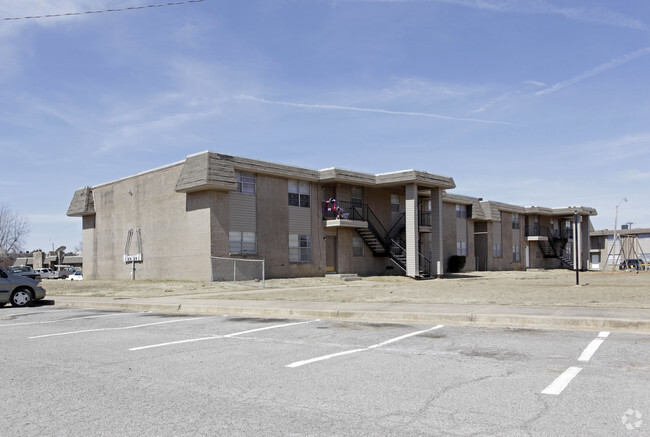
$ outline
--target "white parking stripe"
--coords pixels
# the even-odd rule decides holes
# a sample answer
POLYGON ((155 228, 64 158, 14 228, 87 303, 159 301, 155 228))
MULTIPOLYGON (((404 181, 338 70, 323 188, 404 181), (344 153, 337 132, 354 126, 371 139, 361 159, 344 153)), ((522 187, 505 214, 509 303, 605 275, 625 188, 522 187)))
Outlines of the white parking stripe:
POLYGON ((546 388, 540 393, 544 394, 559 395, 578 374, 583 369, 579 367, 570 367, 562 374, 558 377, 546 388))
POLYGON ((284 367, 294 368, 320 361, 321 361, 340 356, 369 350, 402 340, 406 338, 428 332, 434 330, 442 328, 445 325, 437 325, 437 326, 424 330, 411 333, 390 339, 386 341, 364 348, 345 351, 327 355, 318 357, 311 359, 299 361, 289 364, 284 367))
POLYGON ((434 330, 436 330, 441 328, 445 325, 438 325, 431 328, 424 330, 411 333, 391 339, 388 340, 381 343, 369 346, 368 349, 376 348, 379 347, 395 342, 402 340, 409 337, 414 336, 434 330))
POLYGON ((27 325, 45 324, 58 323, 77 320, 86 319, 105 317, 119 316, 133 314, 138 314, 136 313, 118 313, 114 314, 99 315, 89 316, 85 316, 73 318, 55 320, 45 321, 32 322, 28 322, 9 324, 4 324, 0 325, 0 327, 22 326, 27 325))
POLYGON ((311 359, 296 362, 286 365, 285 367, 293 368, 316 362, 321 361, 340 356, 359 352, 364 351, 369 349, 367 348, 358 349, 350 350, 345 351, 331 354, 311 359))
POLYGON ((132 329, 151 326, 165 324, 196 320, 205 319, 205 317, 198 317, 196 318, 188 318, 173 320, 144 324, 128 326, 124 327, 119 327, 101 328, 66 332, 28 337, 29 339, 33 339, 50 337, 59 336, 70 335, 93 332, 97 332, 119 330, 123 330, 132 329))
POLYGON ((276 325, 253 329, 245 331, 223 335, 218 335, 206 337, 182 340, 151 345, 144 346, 132 348, 129 349, 129 351, 135 351, 147 349, 167 346, 201 341, 218 339, 225 338, 229 338, 249 333, 256 332, 290 326, 294 326, 313 322, 311 321, 307 321, 305 322, 300 322, 276 325))
POLYGON ((604 331, 599 334, 597 338, 591 342, 583 352, 578 359, 578 361, 585 362, 589 361, 600 346, 609 335, 609 332, 604 331))

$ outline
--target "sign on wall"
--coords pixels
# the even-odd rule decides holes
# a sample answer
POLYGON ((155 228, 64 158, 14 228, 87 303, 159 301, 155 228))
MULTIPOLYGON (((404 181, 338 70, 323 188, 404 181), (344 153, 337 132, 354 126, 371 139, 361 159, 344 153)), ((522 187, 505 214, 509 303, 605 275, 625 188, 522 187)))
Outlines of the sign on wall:
POLYGON ((141 233, 138 227, 135 231, 137 243, 136 253, 134 254, 131 253, 131 244, 134 232, 134 229, 129 229, 127 235, 127 239, 125 247, 124 256, 124 262, 127 263, 142 262, 142 250, 141 233))

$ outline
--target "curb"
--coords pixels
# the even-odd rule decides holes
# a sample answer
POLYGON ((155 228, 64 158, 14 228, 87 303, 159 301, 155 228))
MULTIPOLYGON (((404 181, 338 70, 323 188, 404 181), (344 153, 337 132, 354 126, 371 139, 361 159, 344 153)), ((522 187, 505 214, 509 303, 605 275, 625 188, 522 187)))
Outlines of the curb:
POLYGON ((182 303, 149 303, 118 301, 92 300, 78 301, 63 299, 55 305, 64 308, 84 308, 107 309, 122 311, 148 311, 169 314, 231 315, 307 319, 319 319, 370 322, 435 323, 445 323, 453 325, 484 327, 498 327, 573 330, 602 330, 644 334, 650 334, 650 320, 645 320, 599 317, 565 317, 554 315, 480 314, 470 312, 464 313, 389 311, 320 309, 301 309, 282 307, 255 307, 217 304, 213 305, 182 303))

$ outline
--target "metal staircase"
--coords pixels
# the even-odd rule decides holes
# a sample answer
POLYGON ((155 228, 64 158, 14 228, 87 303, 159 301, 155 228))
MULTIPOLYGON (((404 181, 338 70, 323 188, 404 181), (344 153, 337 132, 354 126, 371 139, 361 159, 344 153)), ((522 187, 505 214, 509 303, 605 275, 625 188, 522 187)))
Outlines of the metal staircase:
POLYGON ((387 256, 387 250, 384 244, 374 232, 367 228, 357 228, 356 230, 365 243, 371 250, 374 256, 387 256))
POLYGON ((560 229, 553 230, 548 228, 546 231, 548 240, 538 240, 538 245, 542 253, 544 258, 555 258, 559 260, 562 267, 573 270, 573 262, 571 253, 568 250, 567 245, 569 238, 569 231, 560 229))
MULTIPOLYGON (((357 228, 356 231, 373 253, 373 256, 388 256, 394 264, 398 266, 406 274, 406 251, 403 246, 405 227, 405 214, 402 214, 390 230, 386 230, 386 228, 381 222, 370 208, 366 205, 365 210, 366 210, 365 219, 368 224, 368 228, 357 228)), ((431 272, 431 262, 422 255, 418 253, 420 266, 419 277, 429 277, 431 272)))

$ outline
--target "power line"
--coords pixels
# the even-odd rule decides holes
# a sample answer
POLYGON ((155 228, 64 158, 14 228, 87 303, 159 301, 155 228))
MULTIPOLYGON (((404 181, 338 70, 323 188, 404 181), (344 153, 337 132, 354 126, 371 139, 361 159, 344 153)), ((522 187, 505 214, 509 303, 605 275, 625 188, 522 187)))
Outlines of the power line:
POLYGON ((157 4, 145 5, 110 9, 90 11, 74 12, 42 15, 18 17, 8 17, 0 18, 0 20, 6 21, 15 20, 21 20, 34 19, 49 18, 80 15, 105 13, 110 12, 117 12, 133 10, 171 6, 202 2, 206 0, 185 0, 183 1, 172 2, 157 4))

